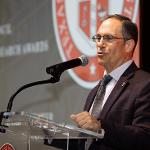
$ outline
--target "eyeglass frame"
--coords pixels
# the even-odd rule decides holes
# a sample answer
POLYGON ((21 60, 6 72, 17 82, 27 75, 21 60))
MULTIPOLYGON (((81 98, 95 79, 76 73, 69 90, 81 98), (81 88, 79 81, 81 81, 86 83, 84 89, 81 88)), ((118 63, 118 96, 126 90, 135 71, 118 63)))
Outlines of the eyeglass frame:
POLYGON ((103 35, 97 34, 93 36, 92 37, 93 42, 101 42, 100 41, 102 38, 104 42, 112 42, 113 40, 118 39, 130 40, 131 38, 117 37, 110 34, 106 34, 102 36, 103 35), (97 40, 98 41, 96 41, 96 40, 97 40))

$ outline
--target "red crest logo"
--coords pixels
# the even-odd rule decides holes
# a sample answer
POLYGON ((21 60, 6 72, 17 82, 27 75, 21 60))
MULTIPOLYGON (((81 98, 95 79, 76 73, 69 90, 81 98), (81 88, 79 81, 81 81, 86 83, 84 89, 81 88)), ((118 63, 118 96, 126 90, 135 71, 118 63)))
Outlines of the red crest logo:
POLYGON ((116 0, 73 0, 69 1, 65 0, 52 0, 53 7, 52 5, 53 11, 53 19, 56 39, 61 56, 64 62, 68 60, 73 59, 82 55, 86 55, 89 59, 89 64, 85 67, 78 67, 74 69, 68 70, 71 76, 77 83, 83 87, 88 88, 93 88, 97 84, 99 80, 103 75, 104 70, 102 66, 98 65, 96 55, 96 46, 90 41, 91 37, 95 34, 99 26, 105 17, 109 14, 118 13, 123 14, 131 18, 136 22, 138 11, 138 4, 139 4, 138 0, 124 0, 116 2, 116 0))
POLYGON ((11 144, 7 143, 5 143, 0 149, 1 150, 15 150, 13 146, 11 144))

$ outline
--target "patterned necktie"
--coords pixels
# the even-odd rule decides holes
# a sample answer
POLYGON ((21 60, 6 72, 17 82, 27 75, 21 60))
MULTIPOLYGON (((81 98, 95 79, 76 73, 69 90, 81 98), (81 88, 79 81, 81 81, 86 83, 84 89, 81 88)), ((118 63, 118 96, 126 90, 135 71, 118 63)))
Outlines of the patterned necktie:
POLYGON ((102 80, 101 79, 100 85, 97 92, 94 102, 93 107, 91 113, 91 114, 97 118, 98 118, 102 109, 102 104, 104 97, 106 89, 106 85, 111 81, 112 77, 109 75, 105 75, 102 80))

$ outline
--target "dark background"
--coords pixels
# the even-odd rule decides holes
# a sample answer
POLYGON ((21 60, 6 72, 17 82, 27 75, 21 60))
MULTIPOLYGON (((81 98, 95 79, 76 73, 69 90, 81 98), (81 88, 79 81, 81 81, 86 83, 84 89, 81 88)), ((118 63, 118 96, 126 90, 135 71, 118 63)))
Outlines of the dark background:
POLYGON ((141 32, 140 43, 141 41, 140 48, 141 49, 140 52, 141 53, 140 64, 141 68, 142 68, 146 71, 150 72, 150 51, 149 47, 150 39, 150 22, 148 14, 149 14, 149 1, 140 0, 140 24, 141 32))

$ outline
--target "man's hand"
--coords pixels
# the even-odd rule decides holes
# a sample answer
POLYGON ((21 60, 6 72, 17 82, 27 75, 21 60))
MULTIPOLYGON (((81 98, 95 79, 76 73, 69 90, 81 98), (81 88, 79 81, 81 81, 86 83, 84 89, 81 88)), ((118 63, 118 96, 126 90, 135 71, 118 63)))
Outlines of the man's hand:
POLYGON ((101 130, 101 126, 100 121, 99 121, 94 117, 89 114, 90 113, 85 111, 77 114, 73 114, 70 116, 72 120, 76 122, 79 127, 90 130, 97 132, 100 128, 101 130))

